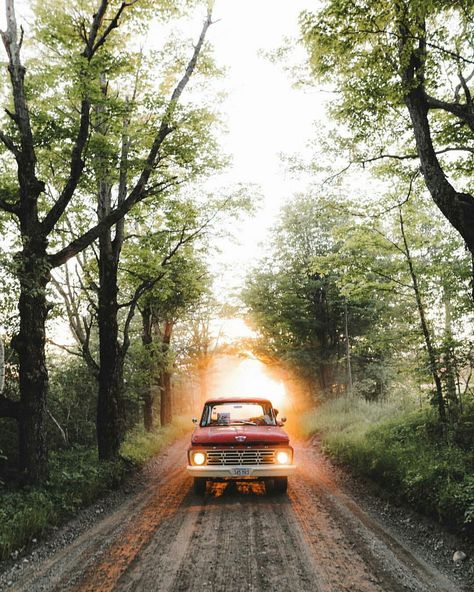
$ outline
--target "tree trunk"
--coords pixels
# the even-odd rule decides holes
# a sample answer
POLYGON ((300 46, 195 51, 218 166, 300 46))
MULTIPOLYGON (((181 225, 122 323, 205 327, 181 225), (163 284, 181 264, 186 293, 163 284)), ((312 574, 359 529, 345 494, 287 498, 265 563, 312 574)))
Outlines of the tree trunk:
POLYGON ((171 373, 169 370, 169 366, 170 360, 168 359, 171 339, 174 323, 171 321, 165 321, 162 339, 162 349, 165 367, 164 368, 160 375, 161 400, 160 409, 161 426, 165 426, 170 424, 172 420, 172 396, 171 373))
POLYGON ((110 230, 100 240, 99 277, 100 277, 99 288, 98 323, 99 333, 99 386, 97 416, 97 435, 99 458, 103 460, 112 460, 118 457, 123 430, 123 406, 121 401, 122 397, 123 377, 123 364, 118 339, 118 328, 117 313, 118 309, 117 296, 118 292, 117 281, 117 268, 113 256, 105 253, 104 243, 108 243, 110 238, 110 230))
POLYGON ((459 402, 456 389, 456 363, 453 345, 452 320, 451 315, 451 302, 448 290, 444 287, 443 299, 445 312, 444 343, 443 345, 444 363, 445 368, 444 379, 449 412, 455 416, 459 410, 459 402))
MULTIPOLYGON (((99 238, 99 282, 98 305, 99 353, 99 382, 97 416, 97 436, 99 460, 112 460, 118 458, 120 445, 124 434, 123 375, 124 356, 119 341, 119 332, 117 315, 118 311, 118 266, 122 241, 122 221, 116 227, 116 240, 112 241, 112 228, 106 229, 99 238)), ((99 194, 98 215, 99 221, 109 214, 111 206, 111 185, 105 180, 99 180, 99 194)))
POLYGON ((172 396, 171 377, 171 373, 165 370, 161 374, 160 378, 161 398, 160 413, 161 425, 165 426, 169 425, 172 421, 173 414, 172 411, 172 396))
POLYGON ((418 310, 420 322, 425 342, 431 372, 435 385, 435 402, 437 406, 439 417, 442 422, 446 422, 446 409, 441 380, 435 350, 433 346, 429 329, 425 314, 425 310, 421 293, 419 289, 418 280, 413 263, 405 231, 403 215, 401 206, 399 206, 399 216, 400 228, 404 245, 405 256, 407 261, 418 310))
POLYGON ((19 334, 13 338, 12 344, 19 358, 20 406, 19 418, 20 448, 20 465, 25 474, 26 482, 33 484, 44 482, 48 476, 48 459, 45 430, 46 410, 46 403, 48 388, 48 375, 45 357, 45 324, 48 312, 45 289, 49 279, 49 272, 44 251, 32 239, 29 252, 22 253, 22 268, 20 272, 20 295, 19 302, 20 324, 19 334), (41 255, 34 255, 30 250, 33 250, 41 255))
MULTIPOLYGON (((125 432, 125 409, 123 401, 123 370, 126 346, 121 347, 119 340, 118 313, 118 269, 124 237, 124 220, 122 219, 114 226, 115 236, 112 240, 112 227, 106 228, 99 237, 99 285, 98 308, 99 346, 99 387, 97 417, 97 434, 99 458, 103 460, 112 460, 118 457, 120 445, 125 432)), ((102 221, 109 215, 112 208, 112 183, 110 179, 109 162, 102 157, 97 164, 98 188, 98 222, 102 221)), ((127 173, 129 140, 126 132, 129 120, 125 120, 120 164, 120 176, 118 192, 118 206, 123 203, 127 190, 127 173)), ((98 117, 98 128, 105 137, 108 133, 107 124, 103 117, 104 106, 100 105, 96 110, 98 117)), ((101 74, 100 78, 103 95, 107 95, 107 82, 105 74, 101 74)))
POLYGON ((144 395, 143 400, 143 407, 144 427, 147 432, 151 432, 154 427, 154 396, 151 395, 151 390, 144 395))
POLYGON ((153 431, 154 426, 154 408, 155 392, 153 386, 153 367, 154 363, 150 349, 153 341, 152 330, 152 314, 150 306, 145 305, 140 311, 142 320, 142 343, 146 350, 145 357, 146 361, 143 368, 144 374, 146 377, 146 383, 143 398, 143 409, 144 427, 147 432, 153 431))
MULTIPOLYGON (((405 21, 407 17, 404 4, 399 2, 399 51, 402 82, 406 90, 404 98, 410 117, 425 184, 434 202, 446 218, 462 237, 474 260, 474 196, 468 193, 458 192, 450 182, 440 163, 433 144, 429 118, 429 109, 439 108, 452 113, 473 128, 472 105, 451 104, 435 100, 427 94, 424 81, 426 52, 426 22, 420 18, 416 24, 417 32, 417 43, 405 21)), ((473 264, 472 281, 472 289, 474 298, 474 266, 473 264)))
MULTIPOLYGON (((415 136, 418 154, 425 183, 435 203, 454 228, 460 233, 473 257, 474 257, 474 199, 470 194, 457 192, 449 182, 439 163, 432 141, 428 117, 428 107, 423 90, 415 89, 407 95, 405 101, 409 111, 415 136)), ((474 291, 474 278, 472 285, 474 291)))
POLYGON ((347 379, 347 393, 352 396, 353 388, 352 372, 351 357, 351 351, 349 338, 348 321, 348 312, 347 301, 348 300, 344 299, 344 329, 346 349, 347 379))

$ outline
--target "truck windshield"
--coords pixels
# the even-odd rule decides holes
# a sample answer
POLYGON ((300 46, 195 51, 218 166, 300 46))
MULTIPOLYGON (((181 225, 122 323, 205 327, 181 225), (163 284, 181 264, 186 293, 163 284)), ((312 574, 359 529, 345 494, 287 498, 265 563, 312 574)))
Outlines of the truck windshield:
POLYGON ((262 402, 224 402, 205 405, 201 422, 201 427, 212 426, 251 425, 269 425, 273 426, 277 425, 274 411, 270 403, 262 402))

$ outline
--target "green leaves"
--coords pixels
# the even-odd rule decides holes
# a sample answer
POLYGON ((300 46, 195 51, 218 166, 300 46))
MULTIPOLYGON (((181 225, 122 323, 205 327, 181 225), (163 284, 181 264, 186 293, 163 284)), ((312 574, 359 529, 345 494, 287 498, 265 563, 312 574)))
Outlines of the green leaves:
MULTIPOLYGON (((250 315, 262 336, 255 346, 269 357, 279 359, 282 365, 297 372, 319 386, 322 391, 333 392, 346 383, 344 332, 344 298, 341 292, 341 271, 336 263, 342 240, 332 231, 347 218, 336 200, 310 195, 300 195, 282 209, 280 222, 274 229, 268 257, 248 276, 243 298, 250 311, 250 315)), ((357 303, 349 301, 351 339, 363 332, 371 316, 362 301, 357 303)))
MULTIPOLYGON (((408 92, 421 81, 427 92, 447 101, 466 102, 470 100, 464 89, 469 87, 469 77, 472 58, 471 38, 473 25, 469 10, 448 2, 426 2, 415 0, 403 3, 387 0, 382 2, 327 0, 318 12, 303 12, 300 20, 303 41, 308 51, 310 63, 316 78, 329 82, 337 94, 329 105, 330 112, 336 119, 348 125, 353 135, 354 146, 363 140, 370 145, 382 128, 385 136, 385 146, 390 145, 401 152, 413 151, 412 139, 406 146, 401 141, 400 126, 407 130, 407 121, 404 115, 404 99, 408 92), (420 64, 411 63, 415 56, 420 64)), ((463 145, 466 128, 458 127, 455 119, 441 108, 431 113, 437 146, 463 145)), ((462 167, 463 157, 456 160, 462 167)), ((467 134, 472 139, 472 131, 467 134)), ((373 146, 372 154, 377 153, 373 146)))

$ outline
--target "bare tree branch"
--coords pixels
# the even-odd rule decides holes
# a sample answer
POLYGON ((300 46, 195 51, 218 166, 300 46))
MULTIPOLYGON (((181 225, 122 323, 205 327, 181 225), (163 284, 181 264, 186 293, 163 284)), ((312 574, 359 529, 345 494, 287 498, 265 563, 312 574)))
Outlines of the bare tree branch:
POLYGON ((48 338, 47 342, 55 347, 64 351, 70 355, 73 355, 77 357, 81 357, 82 359, 82 355, 81 352, 66 345, 58 343, 53 340, 48 338))
POLYGON ((69 446, 69 443, 67 435, 65 431, 54 416, 53 415, 49 409, 47 409, 47 413, 50 418, 59 431, 64 442, 65 446, 69 446))

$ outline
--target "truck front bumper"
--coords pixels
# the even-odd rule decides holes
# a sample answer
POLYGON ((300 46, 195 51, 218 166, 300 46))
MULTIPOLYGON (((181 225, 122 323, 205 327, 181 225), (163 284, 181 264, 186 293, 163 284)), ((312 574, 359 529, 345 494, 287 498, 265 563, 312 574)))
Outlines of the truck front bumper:
POLYGON ((244 466, 220 465, 207 465, 197 466, 187 465, 187 471, 194 477, 232 479, 236 480, 245 479, 253 479, 279 477, 285 477, 293 474, 296 469, 296 465, 248 465, 244 466))

